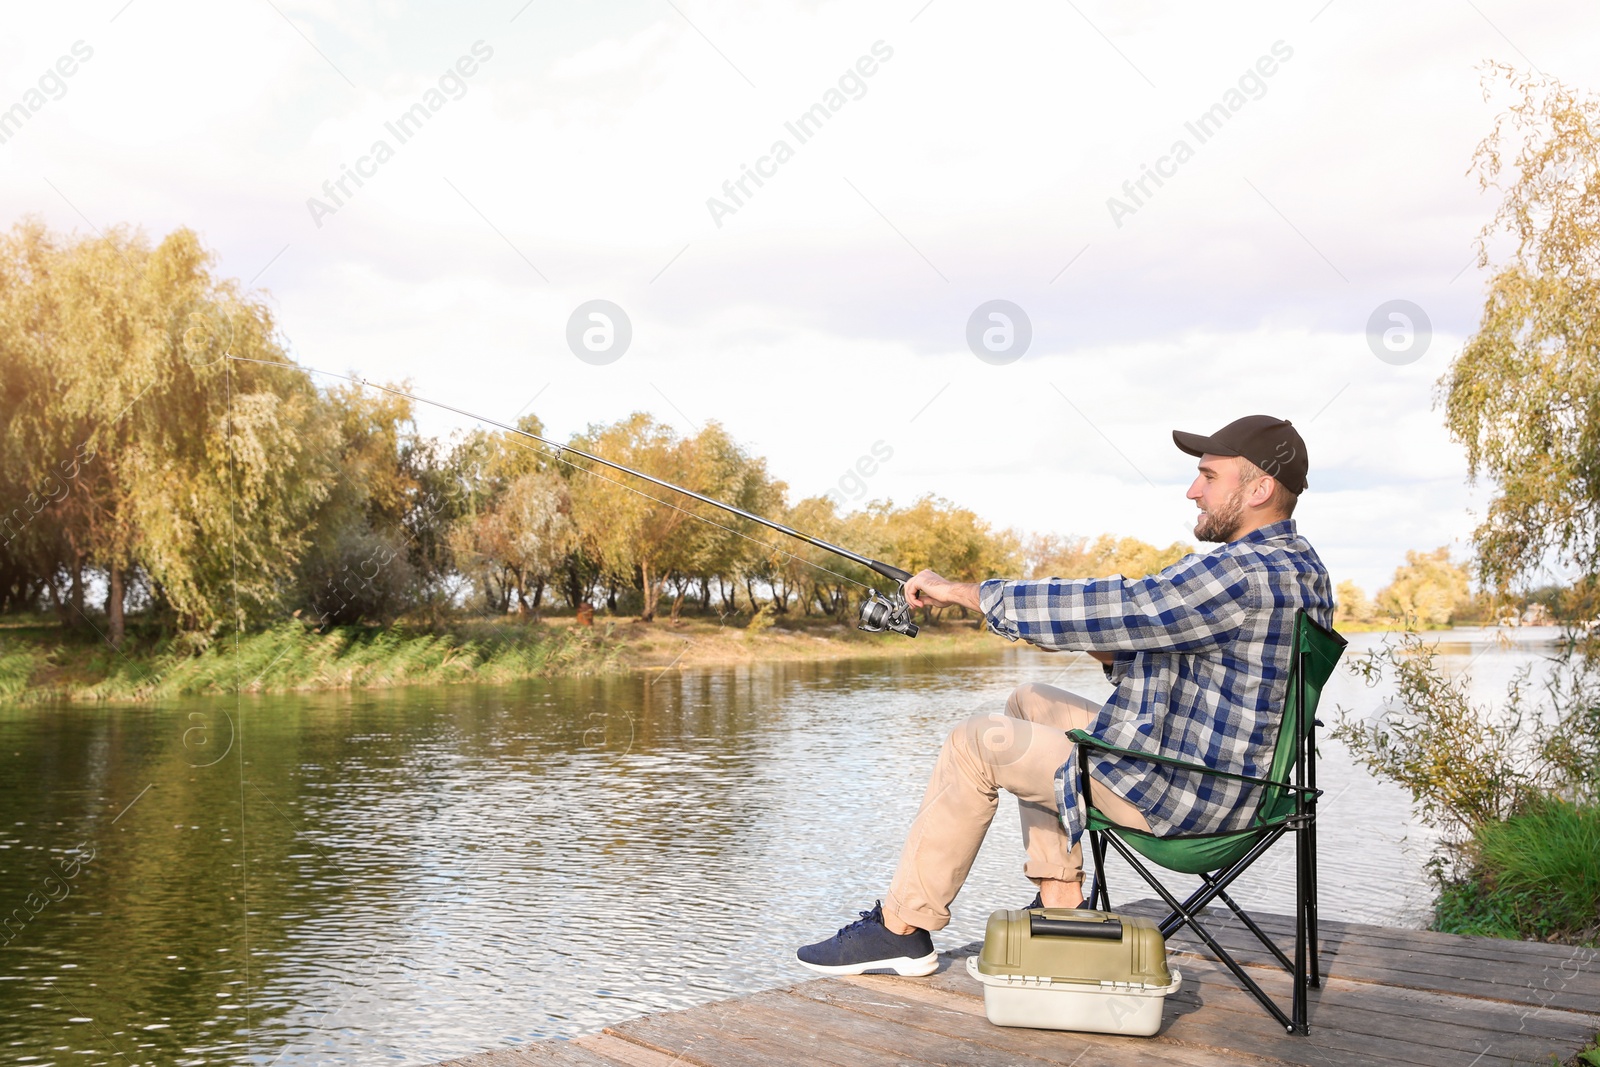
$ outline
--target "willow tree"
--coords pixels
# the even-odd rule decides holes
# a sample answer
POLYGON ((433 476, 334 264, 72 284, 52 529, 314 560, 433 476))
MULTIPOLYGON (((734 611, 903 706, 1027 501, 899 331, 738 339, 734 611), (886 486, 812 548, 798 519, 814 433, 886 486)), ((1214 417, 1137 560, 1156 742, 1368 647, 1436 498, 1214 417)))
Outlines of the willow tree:
POLYGON ((1493 251, 1507 250, 1490 279, 1481 322, 1439 383, 1450 434, 1466 448, 1471 477, 1486 477, 1494 486, 1484 519, 1473 534, 1481 577, 1489 590, 1504 592, 1531 581, 1551 562, 1574 568, 1591 587, 1600 573, 1600 100, 1552 80, 1496 65, 1485 78, 1486 90, 1501 81, 1519 97, 1475 151, 1474 167, 1483 188, 1501 190, 1499 209, 1478 238, 1478 265, 1489 268, 1493 251))
POLYGON ((73 495, 86 463, 93 461, 86 439, 88 426, 81 421, 71 424, 45 401, 55 392, 54 368, 48 339, 60 332, 56 303, 43 297, 59 259, 59 251, 43 226, 29 221, 0 238, 0 606, 10 610, 30 610, 47 592, 67 625, 86 625, 84 580, 87 546, 78 543, 79 525, 67 521, 67 511, 83 502, 82 494, 73 495))
POLYGON ((309 511, 326 493, 332 475, 322 459, 338 431, 322 415, 321 399, 302 373, 291 369, 231 363, 228 354, 285 362, 268 308, 212 274, 212 258, 192 232, 181 228, 153 247, 142 234, 119 228, 91 238, 62 239, 29 221, 5 238, 5 260, 26 265, 27 277, 14 286, 0 329, 10 377, 32 383, 27 392, 5 394, 5 454, 27 456, 23 484, 37 484, 75 457, 79 460, 62 493, 32 520, 52 524, 63 544, 57 559, 73 596, 81 597, 86 569, 104 576, 108 641, 123 641, 125 601, 135 582, 189 634, 207 635, 237 606, 255 616, 275 605, 302 550, 309 511))
MULTIPOLYGON (((1478 265, 1492 269, 1480 324, 1439 382, 1449 432, 1466 448, 1470 474, 1493 485, 1485 516, 1472 535, 1484 592, 1501 595, 1534 585, 1551 565, 1576 573, 1579 590, 1593 591, 1600 582, 1600 99, 1551 79, 1493 65, 1485 76, 1486 91, 1503 84, 1516 98, 1475 151, 1473 163, 1482 188, 1500 191, 1498 210, 1478 236, 1478 265)), ((1389 657, 1401 680, 1408 719, 1399 730, 1346 731, 1369 765, 1411 787, 1426 809, 1430 790, 1459 790, 1470 775, 1438 774, 1437 752, 1448 750, 1452 767, 1474 768, 1484 761, 1461 757, 1459 722, 1502 751, 1486 764, 1503 781, 1515 781, 1578 800, 1600 798, 1600 631, 1593 631, 1577 657, 1560 656, 1540 688, 1551 706, 1534 716, 1531 743, 1502 744, 1484 728, 1485 717, 1452 697, 1453 685, 1415 656, 1414 644, 1402 650, 1417 666, 1389 657)), ((1523 678, 1507 687, 1507 715, 1523 706, 1523 678)))
POLYGON ((309 545, 298 567, 297 606, 308 607, 321 625, 351 624, 367 618, 388 623, 412 603, 419 576, 415 512, 421 505, 421 482, 414 464, 406 461, 416 450, 416 437, 411 400, 393 393, 350 384, 331 387, 324 395, 324 418, 331 423, 336 443, 320 459, 333 466, 329 489, 313 514, 307 533, 309 545))

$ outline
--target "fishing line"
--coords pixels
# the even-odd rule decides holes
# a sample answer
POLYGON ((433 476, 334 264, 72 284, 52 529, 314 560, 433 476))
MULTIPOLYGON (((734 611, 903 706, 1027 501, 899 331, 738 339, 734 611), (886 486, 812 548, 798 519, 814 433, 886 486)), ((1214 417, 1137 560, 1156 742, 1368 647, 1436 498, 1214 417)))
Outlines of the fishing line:
POLYGON ((318 374, 374 389, 458 414, 473 420, 534 441, 553 451, 532 448, 517 440, 518 445, 667 507, 856 586, 875 592, 863 582, 740 531, 568 459, 565 453, 571 453, 649 481, 789 535, 864 566, 897 581, 903 581, 910 573, 859 555, 752 513, 579 449, 554 442, 519 428, 446 404, 361 378, 297 364, 238 356, 229 353, 227 359, 318 374))

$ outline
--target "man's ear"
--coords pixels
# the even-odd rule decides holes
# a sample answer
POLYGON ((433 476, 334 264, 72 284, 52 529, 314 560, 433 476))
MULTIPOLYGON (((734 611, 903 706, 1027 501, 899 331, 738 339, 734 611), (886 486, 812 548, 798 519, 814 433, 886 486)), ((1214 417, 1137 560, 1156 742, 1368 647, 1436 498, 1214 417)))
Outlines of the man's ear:
POLYGON ((1247 503, 1253 507, 1261 507, 1267 504, 1272 498, 1276 490, 1277 482, 1270 474, 1259 479, 1253 487, 1247 499, 1247 503))

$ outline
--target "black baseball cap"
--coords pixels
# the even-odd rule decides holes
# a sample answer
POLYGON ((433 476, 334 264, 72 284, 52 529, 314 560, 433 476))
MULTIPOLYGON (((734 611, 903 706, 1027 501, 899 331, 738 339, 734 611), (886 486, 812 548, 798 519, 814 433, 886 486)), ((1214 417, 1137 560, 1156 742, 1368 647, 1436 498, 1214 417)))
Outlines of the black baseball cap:
POLYGON ((1193 456, 1208 454, 1227 456, 1242 456, 1274 478, 1290 492, 1299 495, 1307 486, 1308 459, 1304 441, 1288 420, 1265 415, 1250 415, 1236 420, 1209 436, 1174 430, 1173 439, 1179 449, 1193 456))

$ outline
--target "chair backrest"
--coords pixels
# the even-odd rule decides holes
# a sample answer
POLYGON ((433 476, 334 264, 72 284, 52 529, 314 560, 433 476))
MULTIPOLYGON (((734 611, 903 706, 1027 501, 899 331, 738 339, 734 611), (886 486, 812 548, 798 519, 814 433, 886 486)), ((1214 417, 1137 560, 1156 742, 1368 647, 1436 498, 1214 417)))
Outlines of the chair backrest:
MULTIPOLYGON (((1284 702, 1284 709, 1268 777, 1283 784, 1299 784, 1290 778, 1303 751, 1306 759, 1315 759, 1311 742, 1317 706, 1323 689, 1346 646, 1346 640, 1333 631, 1323 628, 1302 609, 1297 611, 1293 630, 1291 664, 1284 702)), ((1258 823, 1275 822, 1295 812, 1294 791, 1269 786, 1264 788, 1257 814, 1258 823)))

